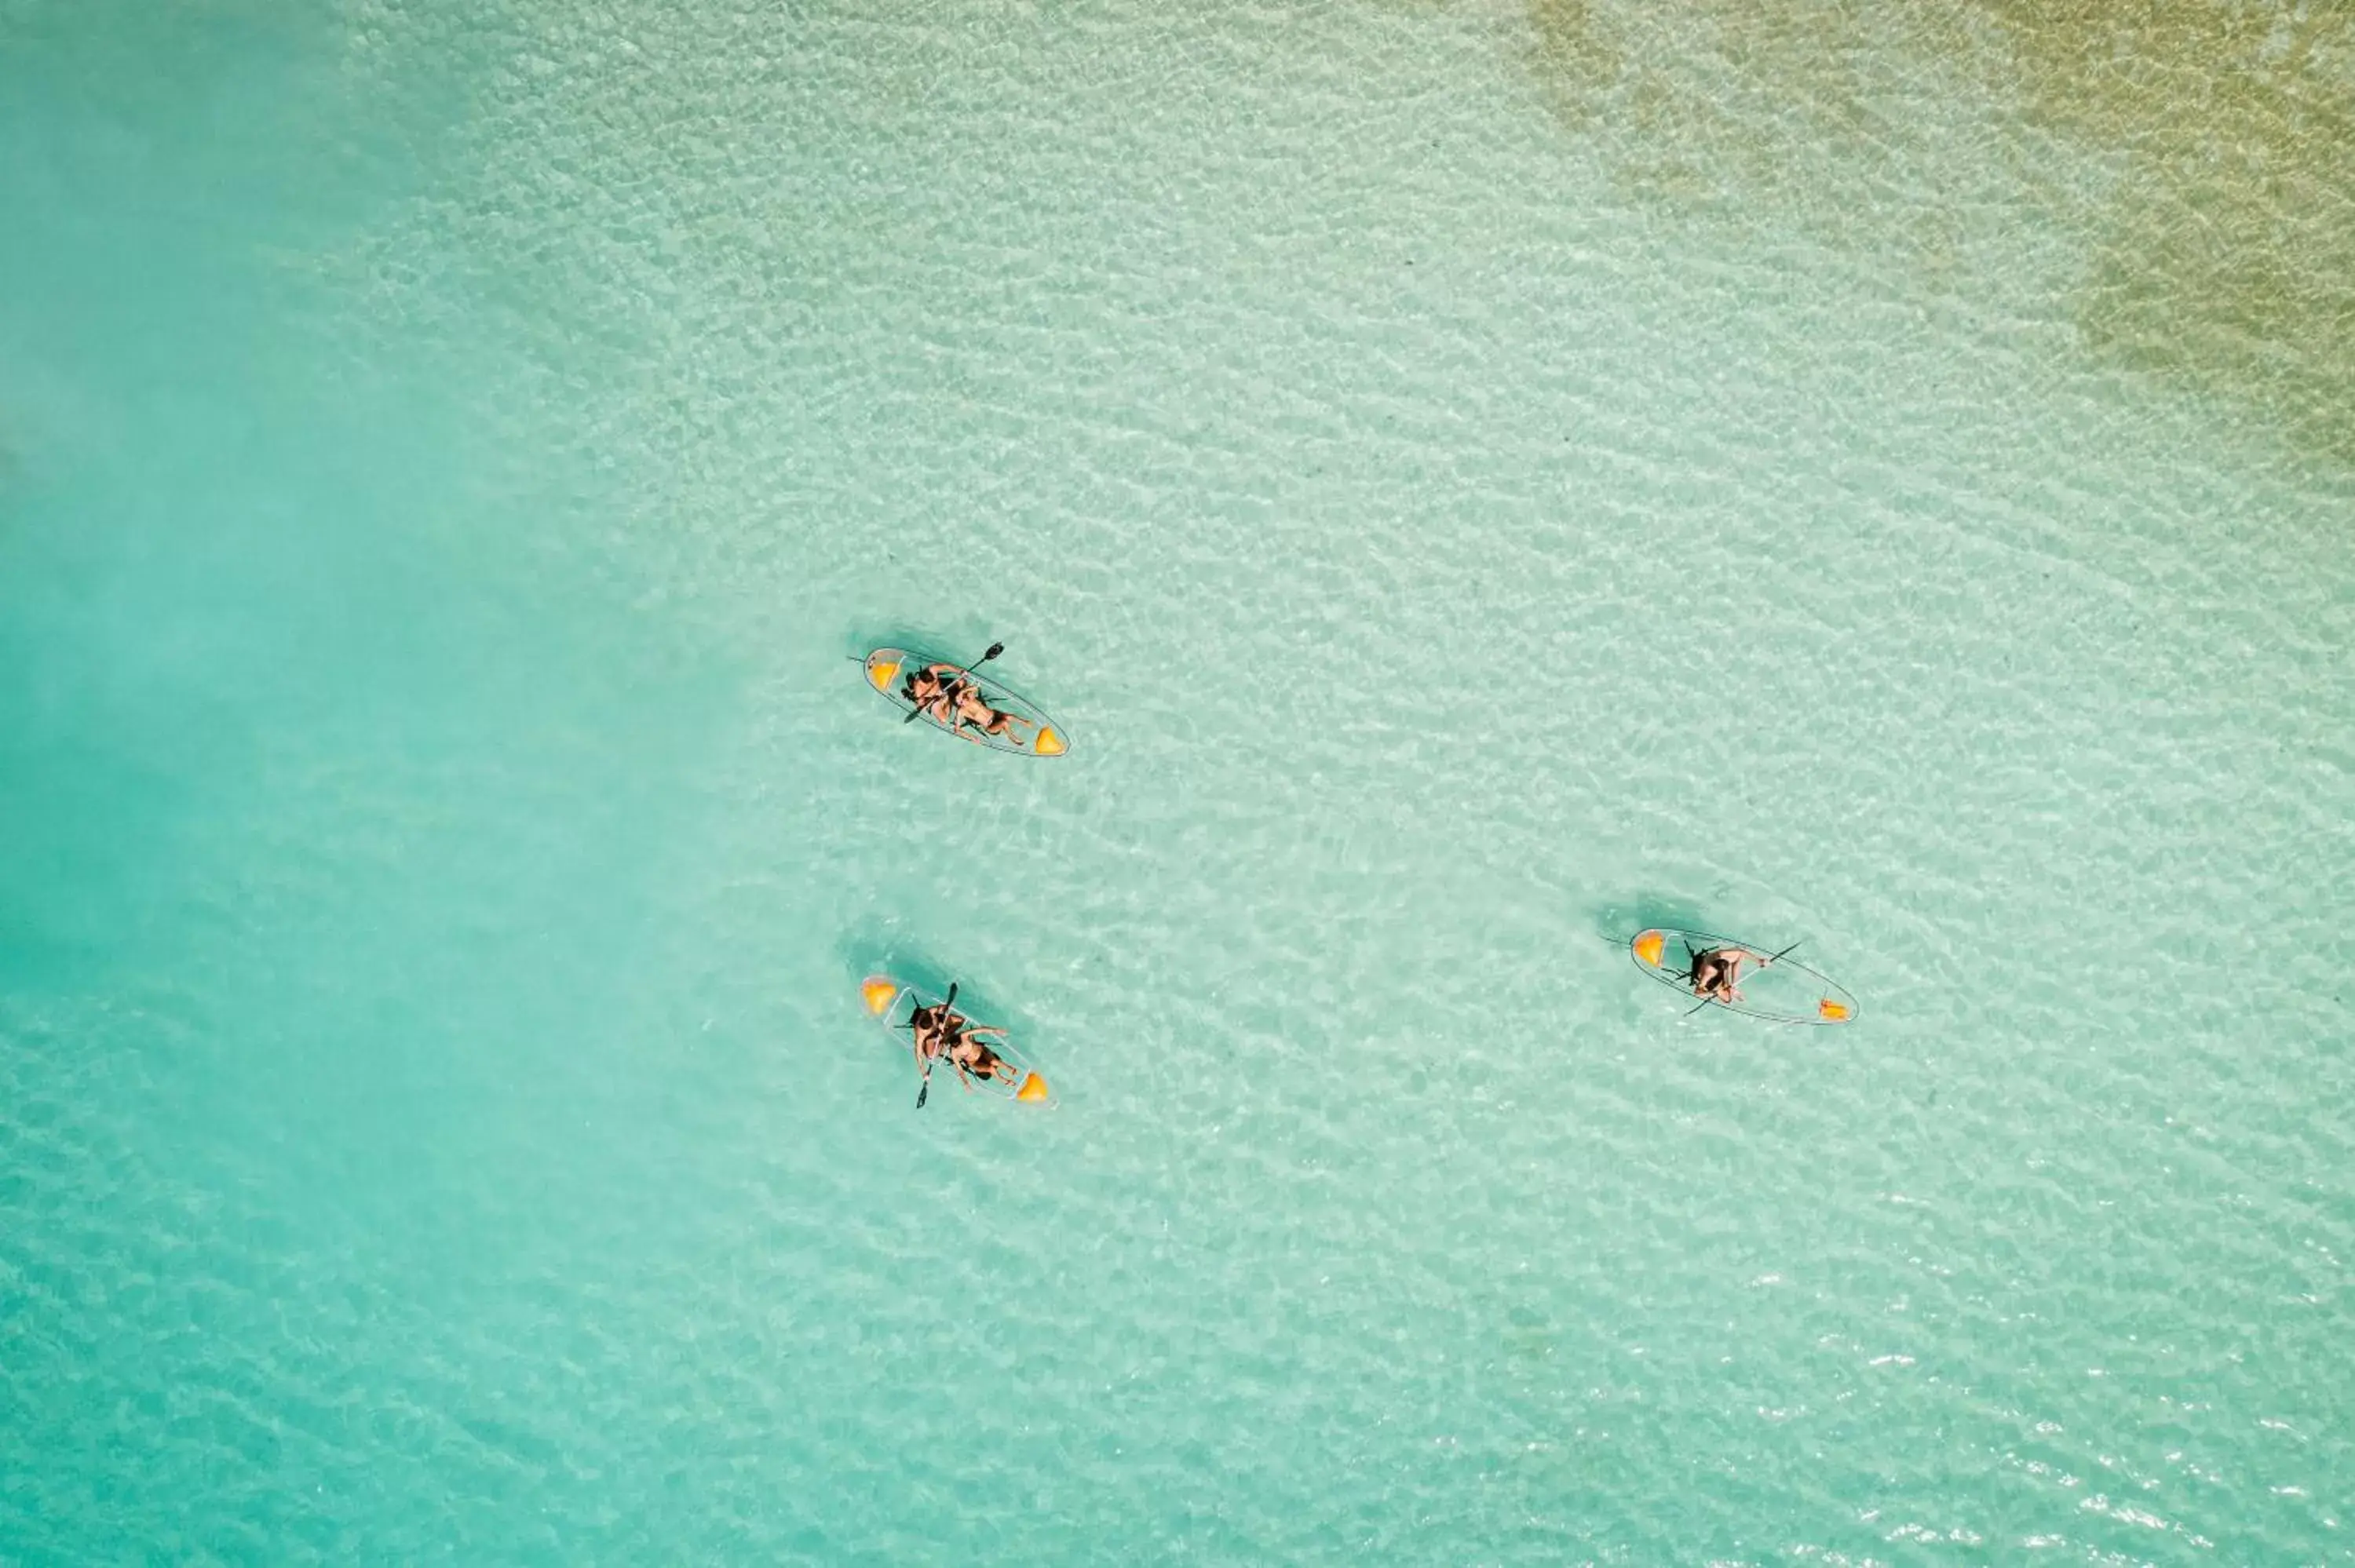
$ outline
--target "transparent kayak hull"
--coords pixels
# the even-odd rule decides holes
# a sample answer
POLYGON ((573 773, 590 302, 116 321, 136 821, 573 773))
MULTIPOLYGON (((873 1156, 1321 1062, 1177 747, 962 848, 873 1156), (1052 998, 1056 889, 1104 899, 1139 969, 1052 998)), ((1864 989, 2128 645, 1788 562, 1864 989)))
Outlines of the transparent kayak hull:
POLYGON ((1713 934, 1669 927, 1651 927, 1638 933, 1630 942, 1631 958, 1647 975, 1699 1003, 1689 978, 1692 955, 1718 948, 1734 948, 1750 954, 1754 962, 1744 965, 1736 987, 1742 999, 1731 1003, 1712 1001, 1710 1004, 1730 1012, 1782 1023, 1832 1024, 1853 1022, 1861 1012, 1854 993, 1804 963, 1785 955, 1762 969, 1756 963, 1771 957, 1771 950, 1713 934))
MULTIPOLYGON (((1019 1051, 999 1038, 986 1042, 993 1053, 1014 1067, 1013 1077, 986 1080, 962 1076, 944 1059, 935 1064, 932 1081, 935 1088, 961 1081, 983 1094, 1025 1105, 1045 1107, 1055 1104, 1053 1094, 1044 1077, 1019 1051)), ((912 1056, 911 1036, 906 1026, 918 1007, 935 1005, 942 1000, 886 976, 877 975, 861 981, 861 1000, 866 1012, 886 1028, 912 1056)))
MULTIPOLYGON (((1027 698, 996 682, 986 666, 966 673, 978 683, 983 697, 992 707, 1010 715, 1016 722, 1001 734, 990 735, 969 724, 945 725, 927 710, 921 722, 932 729, 999 751, 1028 756, 1050 757, 1067 755, 1071 747, 1067 733, 1027 698)), ((962 671, 966 667, 928 652, 893 648, 878 648, 865 657, 863 667, 868 684, 903 715, 916 711, 916 705, 904 690, 910 674, 940 664, 962 671)))

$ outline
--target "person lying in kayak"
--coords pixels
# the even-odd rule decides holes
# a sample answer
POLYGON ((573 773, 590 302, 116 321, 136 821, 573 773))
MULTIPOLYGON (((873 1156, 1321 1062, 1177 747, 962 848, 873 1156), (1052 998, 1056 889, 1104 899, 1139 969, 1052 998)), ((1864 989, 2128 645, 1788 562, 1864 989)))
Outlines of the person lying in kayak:
POLYGON ((944 727, 954 727, 959 703, 971 683, 961 678, 964 673, 954 665, 937 664, 910 673, 903 686, 903 695, 916 708, 944 727))
POLYGON ((996 708, 986 700, 977 683, 962 667, 939 662, 910 675, 904 694, 915 707, 942 726, 962 736, 968 726, 988 736, 1003 736, 1020 746, 1027 738, 1014 729, 1015 725, 1028 723, 996 708))
POLYGON ((1730 1005, 1742 1000, 1737 983, 1742 963, 1755 960, 1755 955, 1742 948, 1727 947, 1710 949, 1692 956, 1689 980, 1695 996, 1730 1005))
POLYGON ((1015 1067, 983 1043, 984 1035, 1003 1039, 1007 1032, 998 1027, 975 1025, 961 1014, 948 1012, 943 1029, 945 1059, 956 1070, 968 1089, 974 1087, 974 1079, 1012 1082, 1018 1075, 1015 1067))
POLYGON ((943 1004, 919 1005, 911 1014, 907 1026, 911 1032, 918 1061, 925 1062, 944 1056, 962 1075, 968 1074, 986 1079, 1011 1080, 1016 1070, 982 1043, 982 1036, 1005 1037, 1007 1032, 1000 1027, 975 1025, 970 1019, 943 1004))
POLYGON ((1030 723, 990 705, 972 683, 963 683, 955 699, 955 710, 959 729, 969 724, 986 736, 1004 736, 1018 745, 1027 744, 1028 738, 1015 731, 1014 726, 1030 723))

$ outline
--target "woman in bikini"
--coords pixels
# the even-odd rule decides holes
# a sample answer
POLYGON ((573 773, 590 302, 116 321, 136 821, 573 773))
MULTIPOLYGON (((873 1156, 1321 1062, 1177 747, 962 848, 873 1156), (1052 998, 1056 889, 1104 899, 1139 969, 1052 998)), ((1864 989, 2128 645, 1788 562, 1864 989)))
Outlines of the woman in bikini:
POLYGON ((911 1014, 907 1026, 911 1032, 914 1051, 920 1065, 941 1056, 947 1044, 944 1019, 947 1010, 943 1004, 917 1006, 911 1014))
POLYGON ((911 672, 902 688, 902 694, 918 712, 923 713, 944 727, 951 726, 957 698, 956 688, 942 677, 941 672, 954 667, 937 665, 924 670, 911 672))
POLYGON ((1003 1028, 975 1025, 960 1015, 951 1013, 946 1058, 969 1090, 974 1086, 974 1080, 1012 1082, 1019 1075, 1016 1068, 981 1042, 982 1035, 1003 1039, 1007 1033, 1003 1028))
POLYGON ((1688 978, 1695 996, 1729 1005, 1743 999, 1736 984, 1743 962, 1755 960, 1755 956, 1743 948, 1728 947, 1713 948, 1693 955, 1688 978))
POLYGON ((1005 711, 996 709, 983 697, 975 683, 965 683, 957 697, 955 709, 959 729, 969 724, 985 736, 1004 736, 1018 745, 1028 745, 1028 737, 1015 731, 1013 726, 1030 723, 1005 711))

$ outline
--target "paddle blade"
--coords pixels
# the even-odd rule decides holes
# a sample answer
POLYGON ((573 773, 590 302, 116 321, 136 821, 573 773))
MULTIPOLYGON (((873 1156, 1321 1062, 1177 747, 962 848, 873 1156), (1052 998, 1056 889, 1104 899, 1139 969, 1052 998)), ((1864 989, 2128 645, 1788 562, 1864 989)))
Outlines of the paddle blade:
POLYGON ((991 645, 976 662, 976 667, 981 663, 985 663, 994 659, 1003 652, 1005 646, 1003 642, 996 642, 991 645))

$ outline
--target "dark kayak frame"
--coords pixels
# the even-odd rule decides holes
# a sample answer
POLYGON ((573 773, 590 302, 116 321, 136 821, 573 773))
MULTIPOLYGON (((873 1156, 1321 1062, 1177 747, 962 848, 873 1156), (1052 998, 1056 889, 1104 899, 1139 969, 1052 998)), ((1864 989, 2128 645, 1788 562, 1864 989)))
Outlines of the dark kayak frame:
POLYGON ((863 682, 903 715, 918 710, 900 689, 909 670, 936 663, 949 665, 964 672, 980 685, 986 701, 1032 726, 1033 745, 1019 744, 943 724, 925 711, 922 720, 932 730, 1006 754, 1037 758, 1068 756, 1072 746, 1068 729, 1050 717, 1035 702, 990 675, 945 656, 918 649, 885 646, 873 649, 861 660, 863 682), (900 667, 888 686, 877 686, 870 675, 878 655, 900 655, 900 667), (1043 754, 1035 748, 1035 736, 1041 728, 1051 730, 1063 749, 1043 754))
POLYGON ((1824 989, 1825 999, 1843 1003, 1849 1010, 1847 1018, 1835 1019, 1766 1010, 1746 1002, 1729 1003, 1696 995, 1687 975, 1646 963, 1635 950, 1635 941, 1647 932, 1659 931, 1667 941, 1675 941, 1702 950, 1716 947, 1733 947, 1759 956, 1764 950, 1740 939, 1710 933, 1660 926, 1647 926, 1625 942, 1629 957, 1641 971, 1697 1004, 1703 1002, 1728 1012, 1777 1023, 1805 1026, 1825 1026, 1852 1023, 1860 1017, 1862 1008, 1852 991, 1810 966, 1785 956, 1775 959, 1771 969, 1791 968, 1814 978, 1824 989))

